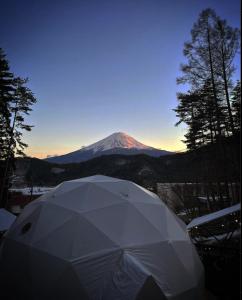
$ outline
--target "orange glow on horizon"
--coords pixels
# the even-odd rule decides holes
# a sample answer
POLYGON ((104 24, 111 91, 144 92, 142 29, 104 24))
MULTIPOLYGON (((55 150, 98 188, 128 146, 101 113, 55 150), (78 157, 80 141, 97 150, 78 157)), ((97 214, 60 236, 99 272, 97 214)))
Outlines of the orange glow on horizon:
MULTIPOLYGON (((47 158, 49 156, 57 156, 62 155, 81 149, 81 146, 75 146, 70 147, 66 146, 58 147, 53 147, 51 148, 47 146, 29 146, 26 150, 26 155, 32 157, 43 159, 47 158)), ((176 152, 185 151, 186 147, 184 143, 179 140, 175 139, 168 139, 162 141, 162 144, 157 141, 149 141, 147 140, 142 142, 146 145, 159 149, 176 152)))

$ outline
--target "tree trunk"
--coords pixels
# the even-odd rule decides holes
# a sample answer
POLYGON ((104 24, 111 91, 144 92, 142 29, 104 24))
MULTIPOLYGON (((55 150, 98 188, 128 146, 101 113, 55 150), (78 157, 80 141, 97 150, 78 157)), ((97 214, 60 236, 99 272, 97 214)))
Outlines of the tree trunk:
POLYGON ((211 77, 212 87, 213 91, 214 101, 216 109, 217 127, 218 134, 219 140, 221 136, 221 132, 220 119, 219 110, 217 94, 215 81, 214 76, 213 60, 212 59, 211 46, 210 35, 209 26, 208 24, 207 33, 208 48, 209 56, 209 61, 211 77))
POLYGON ((17 115, 17 104, 16 104, 14 116, 13 120, 13 124, 11 130, 8 148, 7 152, 7 156, 6 158, 4 175, 3 177, 2 188, 0 192, 0 206, 4 208, 7 206, 8 202, 8 191, 9 187, 10 169, 10 160, 14 158, 12 157, 11 153, 12 141, 14 132, 16 119, 17 115))
POLYGON ((222 59, 222 67, 223 73, 224 87, 226 99, 228 112, 229 116, 230 124, 233 135, 234 135, 235 131, 234 127, 234 123, 232 113, 230 102, 228 88, 228 83, 226 71, 224 57, 224 51, 223 44, 221 49, 222 59))

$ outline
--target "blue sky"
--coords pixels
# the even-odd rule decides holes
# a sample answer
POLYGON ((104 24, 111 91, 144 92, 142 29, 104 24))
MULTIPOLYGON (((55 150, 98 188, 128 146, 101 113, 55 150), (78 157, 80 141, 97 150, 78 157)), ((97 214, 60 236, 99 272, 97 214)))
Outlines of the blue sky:
MULTIPOLYGON (((171 110, 177 106, 176 93, 182 88, 176 85, 176 78, 179 74, 179 64, 185 61, 182 52, 184 42, 190 38, 190 31, 201 10, 210 7, 215 9, 218 15, 226 19, 231 26, 240 27, 240 2, 223 0, 111 0, 82 0, 26 1, 1 0, 2 12, 0 20, 0 46, 5 50, 12 70, 16 75, 30 78, 29 86, 35 94, 38 100, 28 121, 35 126, 32 132, 26 135, 25 139, 29 145, 28 154, 44 158, 49 154, 60 154, 72 151, 101 139, 114 132, 122 131, 149 145, 169 150, 180 150, 185 148, 181 140, 186 129, 173 127, 176 122, 175 113, 171 110)), ((239 69, 235 75, 239 79, 239 69)))

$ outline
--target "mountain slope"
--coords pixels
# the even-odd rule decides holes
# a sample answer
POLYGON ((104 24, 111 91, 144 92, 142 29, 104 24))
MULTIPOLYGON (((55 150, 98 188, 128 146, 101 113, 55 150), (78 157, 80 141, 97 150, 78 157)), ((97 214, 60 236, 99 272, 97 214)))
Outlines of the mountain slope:
POLYGON ((97 157, 104 155, 118 154, 127 155, 146 154, 150 156, 157 157, 164 155, 171 154, 171 152, 150 147, 139 142, 130 136, 122 132, 118 132, 111 135, 95 143, 81 149, 64 155, 53 157, 47 158, 46 161, 61 164, 72 163, 76 163, 88 160, 97 157))
POLYGON ((155 149, 153 148, 145 145, 139 142, 130 136, 122 132, 117 132, 89 146, 84 148, 84 150, 93 150, 93 152, 104 151, 116 148, 120 148, 131 149, 133 148, 138 149, 155 149))

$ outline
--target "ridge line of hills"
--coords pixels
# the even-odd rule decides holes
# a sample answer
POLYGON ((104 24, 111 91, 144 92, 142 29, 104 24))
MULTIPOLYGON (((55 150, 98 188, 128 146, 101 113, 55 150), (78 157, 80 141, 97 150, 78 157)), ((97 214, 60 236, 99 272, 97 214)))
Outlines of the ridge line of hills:
POLYGON ((219 176, 220 182, 229 178, 230 182, 239 181, 240 175, 239 160, 240 162, 240 141, 238 137, 233 137, 224 139, 222 155, 218 153, 218 144, 208 145, 194 151, 154 157, 145 154, 131 155, 114 154, 108 155, 103 155, 80 163, 58 164, 34 158, 22 158, 17 160, 17 166, 16 175, 20 175, 24 177, 28 185, 54 186, 64 181, 98 174, 130 180, 147 187, 155 187, 157 182, 203 182, 205 177, 207 182, 215 182, 219 176))

